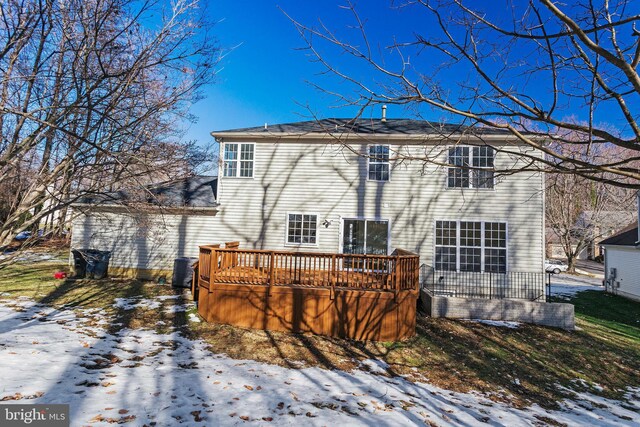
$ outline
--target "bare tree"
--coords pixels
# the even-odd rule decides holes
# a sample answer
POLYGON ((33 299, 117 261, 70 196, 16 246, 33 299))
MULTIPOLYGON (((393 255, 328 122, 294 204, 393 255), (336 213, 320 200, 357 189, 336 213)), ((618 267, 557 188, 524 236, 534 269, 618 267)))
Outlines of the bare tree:
POLYGON ((605 237, 611 228, 618 229, 627 225, 633 218, 633 208, 635 199, 633 191, 611 186, 598 182, 591 181, 578 175, 551 175, 547 181, 548 187, 546 193, 546 223, 558 241, 568 262, 570 272, 574 272, 576 261, 581 253, 589 247, 605 237))
MULTIPOLYGON (((547 226, 551 231, 560 245, 569 265, 569 271, 574 273, 576 261, 581 253, 589 248, 593 249, 599 241, 630 223, 635 217, 634 206, 636 198, 636 191, 632 189, 609 185, 602 182, 591 180, 577 174, 550 174, 546 181, 545 217, 547 226)), ((614 146, 594 146, 587 160, 594 162, 608 162, 620 157, 620 149, 614 146)), ((568 157, 581 156, 581 150, 574 145, 557 146, 555 149, 560 150, 568 157)))
POLYGON ((156 0, 137 2, 125 0, 8 0, 0 3, 0 184, 2 190, 0 216, 0 247, 7 245, 17 233, 38 225, 43 219, 64 218, 69 205, 84 197, 130 186, 142 186, 159 177, 169 178, 192 171, 194 146, 182 142, 178 122, 190 119, 187 108, 202 95, 199 90, 213 79, 219 51, 209 33, 210 25, 202 18, 198 0, 176 0, 170 3, 156 0))
MULTIPOLYGON (((543 0, 468 3, 461 0, 414 0, 390 3, 398 12, 420 16, 421 28, 397 29, 400 34, 413 34, 403 40, 398 36, 382 41, 369 38, 365 23, 352 3, 343 8, 354 17, 352 31, 339 33, 322 23, 312 26, 292 20, 305 42, 305 48, 329 73, 349 83, 352 91, 332 92, 343 104, 364 108, 379 103, 404 105, 418 115, 435 111, 465 123, 464 132, 482 138, 482 128, 501 129, 520 143, 535 149, 535 154, 513 153, 530 160, 511 172, 524 169, 578 175, 590 180, 625 187, 640 188, 640 128, 637 105, 640 101, 640 32, 636 28, 640 16, 636 3, 629 0, 607 1, 582 0, 566 3, 543 0), (349 72, 348 61, 341 59, 341 65, 330 60, 332 53, 350 57, 366 65, 372 78, 364 81, 362 70, 349 72), (593 158, 590 154, 598 146, 618 147, 622 156, 614 159, 593 158), (571 155, 566 154, 565 146, 572 146, 571 155)), ((433 163, 436 159, 425 156, 424 161, 433 163)), ((319 83, 314 83, 322 90, 328 91, 319 83)))

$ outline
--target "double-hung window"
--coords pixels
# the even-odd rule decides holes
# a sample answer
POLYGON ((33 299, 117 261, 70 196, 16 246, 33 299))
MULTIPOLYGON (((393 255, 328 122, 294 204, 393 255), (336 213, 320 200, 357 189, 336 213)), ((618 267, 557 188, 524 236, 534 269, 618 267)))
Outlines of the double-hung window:
POLYGON ((484 271, 493 272, 502 272, 506 271, 506 266, 507 258, 506 249, 507 245, 506 240, 506 233, 507 231, 505 223, 488 223, 484 223, 484 271))
POLYGON ((368 179, 376 181, 388 181, 390 173, 389 152, 389 146, 383 145, 373 145, 369 146, 368 167, 368 179))
POLYGON ((459 270, 464 271, 482 271, 482 222, 459 221, 459 232, 458 246, 459 254, 459 270))
POLYGON ((223 173, 224 177, 253 177, 254 156, 255 144, 251 143, 226 143, 224 146, 224 154, 223 159, 224 163, 223 168, 223 173))
POLYGON ((457 270, 457 221, 437 221, 436 224, 435 237, 436 241, 435 254, 435 266, 436 270, 454 271, 457 270))
POLYGON ((507 266, 507 226, 504 222, 458 221, 436 221, 435 234, 435 270, 490 272, 506 272, 507 266))
POLYGON ((316 245, 317 243, 317 215, 292 213, 294 214, 288 214, 287 219, 287 244, 316 245))
POLYGON ((492 147, 486 146, 457 146, 449 148, 448 159, 448 163, 453 166, 448 167, 448 175, 447 186, 450 188, 474 188, 489 189, 494 188, 494 165, 495 151, 492 147))

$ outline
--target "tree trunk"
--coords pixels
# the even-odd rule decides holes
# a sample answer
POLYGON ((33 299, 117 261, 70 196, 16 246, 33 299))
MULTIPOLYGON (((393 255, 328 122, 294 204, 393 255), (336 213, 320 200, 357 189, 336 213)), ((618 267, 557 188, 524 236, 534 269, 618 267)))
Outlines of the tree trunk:
POLYGON ((576 258, 574 254, 571 254, 567 256, 567 260, 568 268, 567 272, 571 273, 575 273, 575 270, 576 258))

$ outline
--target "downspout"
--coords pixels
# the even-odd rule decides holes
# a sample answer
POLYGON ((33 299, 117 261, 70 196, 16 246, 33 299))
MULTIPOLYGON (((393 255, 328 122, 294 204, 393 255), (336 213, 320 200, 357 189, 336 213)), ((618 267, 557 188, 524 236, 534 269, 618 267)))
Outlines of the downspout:
POLYGON ((640 242, 640 190, 638 190, 636 194, 637 200, 637 211, 638 209, 637 226, 638 224, 637 237, 636 245, 637 247, 640 242))

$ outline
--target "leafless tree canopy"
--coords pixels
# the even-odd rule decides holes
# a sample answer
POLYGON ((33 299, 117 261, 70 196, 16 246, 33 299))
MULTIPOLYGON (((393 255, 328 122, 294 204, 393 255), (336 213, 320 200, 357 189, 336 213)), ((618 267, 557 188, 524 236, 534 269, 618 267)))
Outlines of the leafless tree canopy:
POLYGON ((435 111, 477 129, 487 127, 507 130, 520 141, 544 154, 536 164, 538 169, 566 174, 577 174, 589 179, 621 186, 640 188, 640 126, 638 122, 640 99, 640 29, 640 4, 636 1, 582 0, 562 3, 549 0, 468 2, 460 0, 419 0, 390 3, 390 7, 420 23, 419 28, 397 28, 399 36, 380 41, 371 38, 363 15, 367 10, 363 3, 360 11, 350 2, 343 9, 352 15, 353 25, 348 35, 322 23, 309 25, 292 20, 298 29, 313 59, 322 64, 329 73, 350 83, 352 91, 331 92, 343 103, 365 107, 378 103, 405 105, 417 114, 435 111), (361 71, 349 70, 349 61, 343 58, 359 61, 369 67, 373 79, 363 80, 361 71), (617 152, 615 158, 599 156, 599 151, 617 152), (328 58, 340 58, 341 65, 328 58), (568 145, 575 147, 568 151, 563 148, 568 145))
POLYGON ((150 1, 106 0, 2 0, 0 7, 0 247, 8 243, 17 232, 30 228, 57 212, 61 219, 70 204, 82 197, 173 176, 192 170, 195 146, 180 142, 179 123, 187 118, 189 104, 199 98, 199 88, 212 81, 218 50, 209 34, 210 26, 203 22, 198 0, 150 1))
POLYGON ((597 245, 600 241, 627 225, 634 219, 635 195, 633 190, 609 185, 595 181, 573 174, 555 174, 548 177, 546 197, 546 208, 545 217, 547 226, 559 244, 569 264, 569 271, 575 271, 575 264, 579 254, 589 247, 597 245))

